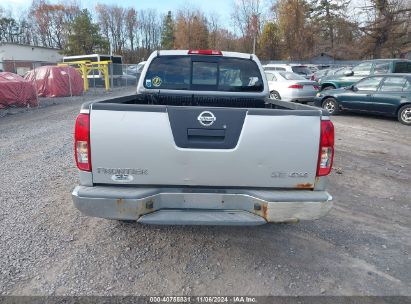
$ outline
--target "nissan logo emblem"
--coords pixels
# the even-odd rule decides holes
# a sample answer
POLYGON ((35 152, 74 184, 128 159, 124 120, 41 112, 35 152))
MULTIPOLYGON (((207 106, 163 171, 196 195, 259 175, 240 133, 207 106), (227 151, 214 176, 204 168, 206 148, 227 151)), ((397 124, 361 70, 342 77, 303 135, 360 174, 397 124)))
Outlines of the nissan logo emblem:
POLYGON ((208 111, 203 111, 198 117, 197 119, 201 125, 206 126, 206 127, 210 126, 216 121, 216 117, 215 116, 212 112, 208 111))

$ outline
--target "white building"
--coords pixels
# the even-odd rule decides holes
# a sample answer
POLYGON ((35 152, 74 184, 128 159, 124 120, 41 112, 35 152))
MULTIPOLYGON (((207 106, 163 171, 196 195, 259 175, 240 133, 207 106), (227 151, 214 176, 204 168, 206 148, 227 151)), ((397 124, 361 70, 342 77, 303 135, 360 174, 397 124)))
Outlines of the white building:
POLYGON ((20 75, 24 75, 27 71, 32 70, 34 66, 38 66, 48 64, 55 64, 58 62, 62 61, 63 56, 58 52, 62 50, 51 48, 43 47, 17 44, 13 43, 0 43, 0 71, 6 71, 16 73, 20 75))

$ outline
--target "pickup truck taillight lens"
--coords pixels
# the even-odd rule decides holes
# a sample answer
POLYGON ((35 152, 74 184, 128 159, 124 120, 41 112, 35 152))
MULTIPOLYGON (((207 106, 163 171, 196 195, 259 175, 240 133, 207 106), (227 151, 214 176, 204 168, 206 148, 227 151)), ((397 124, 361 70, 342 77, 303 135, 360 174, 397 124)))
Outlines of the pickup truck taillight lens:
POLYGON ((327 120, 321 122, 321 134, 319 152, 318 164, 317 169, 317 176, 324 176, 328 175, 331 171, 332 167, 334 152, 334 127, 331 121, 327 120))
POLYGON ((80 170, 87 171, 91 171, 91 164, 90 141, 90 123, 88 114, 79 114, 76 120, 75 129, 75 157, 77 166, 80 170))

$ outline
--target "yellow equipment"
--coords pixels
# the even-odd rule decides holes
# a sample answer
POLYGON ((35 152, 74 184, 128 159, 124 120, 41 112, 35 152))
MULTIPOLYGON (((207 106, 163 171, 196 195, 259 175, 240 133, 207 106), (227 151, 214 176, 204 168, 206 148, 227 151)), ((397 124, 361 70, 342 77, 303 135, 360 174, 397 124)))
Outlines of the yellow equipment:
POLYGON ((113 62, 111 61, 106 61, 92 62, 88 60, 84 60, 80 61, 75 61, 71 62, 59 63, 58 66, 64 66, 75 65, 75 67, 80 73, 83 79, 84 83, 84 91, 88 91, 89 87, 88 76, 89 75, 91 71, 100 71, 104 77, 106 91, 109 91, 110 87, 108 65, 113 62))

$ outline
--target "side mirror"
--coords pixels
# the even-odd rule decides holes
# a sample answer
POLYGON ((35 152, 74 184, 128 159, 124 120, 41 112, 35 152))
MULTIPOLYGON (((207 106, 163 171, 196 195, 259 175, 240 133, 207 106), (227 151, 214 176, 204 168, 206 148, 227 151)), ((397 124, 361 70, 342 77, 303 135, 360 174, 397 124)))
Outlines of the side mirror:
POLYGON ((344 76, 353 76, 354 74, 355 73, 351 70, 347 70, 345 71, 344 72, 344 76))
POLYGON ((358 91, 358 88, 354 85, 353 85, 349 88, 354 92, 358 91))

